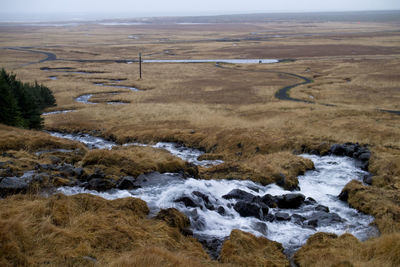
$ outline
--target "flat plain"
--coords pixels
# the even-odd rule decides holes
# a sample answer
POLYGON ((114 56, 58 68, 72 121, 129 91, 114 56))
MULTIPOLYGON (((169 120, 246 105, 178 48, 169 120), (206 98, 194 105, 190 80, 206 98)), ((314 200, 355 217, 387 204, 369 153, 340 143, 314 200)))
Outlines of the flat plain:
MULTIPOLYGON (((297 154, 314 151, 323 154, 332 144, 349 142, 367 145, 372 153, 369 170, 374 176, 372 186, 352 182, 347 187, 349 204, 362 212, 373 215, 381 236, 362 243, 348 235, 338 237, 316 235, 294 256, 296 263, 301 266, 322 266, 328 264, 351 264, 338 266, 394 266, 399 263, 400 195, 400 16, 392 17, 386 14, 352 15, 334 16, 267 17, 269 15, 197 18, 182 22, 180 18, 160 18, 133 25, 84 23, 72 26, 26 25, 5 24, 0 26, 0 67, 13 72, 21 81, 42 83, 53 91, 58 105, 47 111, 72 110, 76 112, 45 116, 45 130, 94 133, 121 143, 132 142, 154 143, 160 141, 173 141, 205 150, 207 158, 216 158, 225 160, 223 168, 199 169, 199 178, 224 178, 244 176, 257 182, 258 177, 273 177, 283 172, 291 182, 304 169, 298 165, 304 160, 297 154), (145 59, 279 59, 280 63, 266 64, 184 63, 142 63, 143 77, 139 79, 138 53, 145 59), (289 90, 290 100, 278 99, 275 94, 284 87, 300 84, 289 90), (90 100, 98 104, 77 103, 74 99, 85 94, 94 94, 90 100), (109 100, 128 104, 109 105, 109 100), (137 91, 122 87, 135 87, 137 91)), ((266 259, 260 246, 274 246, 240 232, 231 237, 231 243, 224 247, 219 261, 212 261, 197 242, 145 217, 142 203, 129 204, 89 198, 84 201, 101 206, 99 214, 89 208, 86 218, 79 212, 82 199, 90 196, 45 198, 34 195, 9 197, 1 200, 1 226, 1 239, 13 248, 0 262, 23 264, 44 264, 45 259, 54 264, 93 264, 82 255, 92 255, 102 265, 189 265, 244 264, 246 253, 254 253, 253 264, 285 266, 289 264, 285 257, 266 259), (107 246, 96 231, 85 240, 77 240, 86 233, 78 227, 105 212, 120 216, 122 230, 114 228, 111 214, 100 223, 109 237, 107 246), (58 220, 70 222, 56 224, 46 221, 46 216, 53 216, 56 208, 45 211, 50 204, 60 208, 68 205, 71 218, 67 219, 57 212, 58 220), (35 207, 35 212, 19 222, 19 228, 12 232, 7 225, 26 213, 20 206, 35 207), (134 244, 123 238, 124 248, 117 244, 120 240, 117 233, 128 232, 134 244), (139 215, 119 214, 123 206, 138 210, 139 215), (42 235, 39 242, 28 230, 29 226, 42 235), (70 242, 71 247, 64 249, 58 242, 70 242), (59 245, 49 254, 50 247, 54 242, 59 245), (250 244, 251 252, 247 251, 243 239, 250 244), (24 250, 34 251, 29 256, 24 250), (55 235, 60 238, 50 242, 55 235), (244 256, 238 260, 235 254, 244 256), (27 244, 18 244, 25 239, 27 244)), ((171 171, 184 165, 148 148, 138 148, 134 151, 88 151, 82 147, 82 154, 74 160, 82 163, 89 172, 100 167, 111 175, 123 175, 127 167, 122 163, 116 169, 113 157, 126 157, 139 164, 138 171, 160 170, 160 165, 171 171), (141 153, 142 158, 149 159, 151 164, 136 158, 141 153)), ((47 158, 36 159, 33 154, 38 148, 57 146, 79 146, 70 142, 50 141, 46 134, 1 126, 0 150, 18 155, 17 172, 27 170, 37 161, 46 162, 47 158)), ((0 161, 8 161, 7 154, 2 154, 0 161)))

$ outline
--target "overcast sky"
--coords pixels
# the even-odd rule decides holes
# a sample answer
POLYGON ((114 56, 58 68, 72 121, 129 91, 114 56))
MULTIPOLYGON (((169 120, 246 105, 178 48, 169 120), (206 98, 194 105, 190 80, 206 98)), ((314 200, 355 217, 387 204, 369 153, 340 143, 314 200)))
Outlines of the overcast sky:
POLYGON ((1 5, 1 9, 0 13, 130 13, 139 14, 143 13, 148 14, 192 15, 196 14, 217 13, 221 14, 238 13, 266 12, 287 11, 293 12, 302 11, 327 11, 362 10, 400 10, 400 0, 194 0, 112 0, 0 0, 1 5))

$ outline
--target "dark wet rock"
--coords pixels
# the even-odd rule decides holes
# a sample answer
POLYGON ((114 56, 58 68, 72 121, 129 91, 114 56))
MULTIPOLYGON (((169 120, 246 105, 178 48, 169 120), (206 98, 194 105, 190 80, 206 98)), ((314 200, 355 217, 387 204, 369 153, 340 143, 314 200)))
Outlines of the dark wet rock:
POLYGON ((368 161, 370 159, 371 155, 371 153, 369 152, 365 152, 361 154, 357 157, 357 158, 362 161, 368 161))
POLYGON ((293 214, 291 217, 291 219, 294 223, 299 225, 303 225, 303 223, 306 219, 305 217, 298 214, 293 214))
POLYGON ((220 252, 224 243, 225 239, 211 238, 207 236, 203 237, 201 236, 197 236, 197 238, 203 246, 212 259, 214 260, 218 259, 220 252))
POLYGON ((372 174, 367 174, 369 175, 365 175, 363 178, 363 182, 368 185, 372 185, 373 181, 373 177, 372 174))
POLYGON ((54 156, 50 156, 49 158, 52 164, 58 164, 62 162, 61 158, 54 156))
POLYGON ((323 205, 319 205, 314 209, 317 211, 321 211, 329 213, 330 212, 329 207, 323 205))
POLYGON ((359 145, 358 143, 347 143, 343 144, 335 144, 330 148, 329 153, 334 155, 341 156, 346 156, 351 157, 360 161, 360 168, 367 171, 368 170, 369 160, 371 156, 371 153, 367 147, 359 145))
POLYGON ((243 201, 252 202, 255 196, 252 194, 242 190, 238 189, 234 189, 227 194, 223 196, 221 196, 225 199, 235 199, 243 201))
POLYGON ((226 214, 225 208, 223 206, 219 206, 217 210, 218 213, 223 216, 226 214))
POLYGON ((265 204, 266 205, 271 208, 275 208, 277 204, 275 203, 277 202, 276 198, 269 194, 267 194, 262 197, 261 198, 261 202, 265 204))
POLYGON ((257 187, 251 186, 246 187, 253 191, 258 193, 259 191, 259 189, 257 187))
POLYGON ((290 219, 290 215, 288 213, 282 212, 279 212, 275 213, 275 216, 276 220, 281 221, 289 221, 290 219))
POLYGON ((9 177, 16 176, 13 171, 10 167, 8 167, 4 169, 0 169, 0 176, 3 177, 9 177))
POLYGON ((300 207, 303 203, 305 199, 305 196, 302 194, 298 194, 292 193, 294 194, 288 194, 280 196, 277 197, 277 205, 279 208, 288 209, 295 209, 300 207))
POLYGON ((136 185, 135 182, 135 178, 131 176, 126 176, 122 178, 117 182, 117 188, 123 190, 130 190, 140 188, 140 186, 136 185))
POLYGON ((339 194, 338 198, 343 201, 347 202, 348 198, 348 191, 344 190, 339 194))
POLYGON ((187 196, 183 196, 179 198, 173 201, 177 203, 182 203, 187 207, 199 207, 199 204, 197 203, 191 198, 187 196))
POLYGON ((104 179, 105 177, 105 176, 104 172, 100 169, 96 169, 94 173, 90 175, 88 179, 97 178, 104 179))
POLYGON ((116 187, 116 186, 115 182, 109 179, 103 178, 93 178, 89 180, 85 187, 85 189, 91 190, 95 190, 100 192, 102 191, 106 191, 116 187))
POLYGON ((281 187, 284 187, 286 183, 286 177, 283 173, 279 173, 276 181, 276 184, 281 187))
POLYGON ((273 214, 269 213, 270 214, 264 215, 263 219, 264 221, 273 222, 275 220, 275 216, 273 214))
POLYGON ((3 157, 15 158, 14 159, 16 158, 13 154, 5 152, 4 152, 0 155, 3 157))
POLYGON ((238 201, 234 206, 235 211, 236 211, 243 217, 254 217, 260 219, 261 219, 263 214, 259 205, 253 203, 242 201, 238 201))
POLYGON ((81 178, 84 174, 84 169, 80 167, 76 168, 73 169, 74 176, 79 177, 77 178, 81 178))
POLYGON ((252 223, 252 228, 256 231, 266 236, 268 232, 268 225, 267 227, 266 223, 260 222, 256 222, 252 223))
POLYGON ((215 210, 215 208, 210 201, 208 196, 201 192, 197 191, 193 191, 192 194, 200 198, 203 202, 205 207, 210 210, 215 210))
POLYGON ((194 210, 190 211, 188 215, 190 219, 192 228, 195 229, 200 230, 204 230, 206 226, 206 222, 205 218, 199 215, 197 211, 197 209, 192 209, 194 210))
POLYGON ((47 170, 58 170, 58 166, 54 164, 41 164, 39 165, 38 165, 36 169, 47 170))
POLYGON ((8 162, 0 162, 0 168, 3 168, 7 163, 8 162))
POLYGON ((63 164, 65 165, 58 166, 57 169, 58 170, 66 177, 74 176, 75 174, 74 169, 75 169, 73 165, 69 164, 63 164))
POLYGON ((304 204, 308 205, 312 205, 317 203, 316 200, 310 197, 307 197, 305 201, 304 200, 304 204))
POLYGON ((21 177, 4 177, 0 182, 0 195, 1 197, 5 197, 12 194, 22 193, 26 192, 29 186, 29 183, 23 179, 19 178, 21 177))
POLYGON ((338 223, 341 223, 345 221, 345 220, 335 213, 328 213, 320 211, 313 213, 310 218, 307 219, 306 224, 315 227, 326 226, 338 223))

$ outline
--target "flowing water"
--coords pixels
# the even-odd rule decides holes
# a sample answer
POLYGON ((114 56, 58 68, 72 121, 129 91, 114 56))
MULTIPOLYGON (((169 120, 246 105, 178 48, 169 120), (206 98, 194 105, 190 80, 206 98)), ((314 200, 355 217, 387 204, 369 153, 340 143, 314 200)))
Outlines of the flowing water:
POLYGON ((139 89, 134 87, 119 85, 108 84, 100 83, 95 83, 95 85, 107 87, 120 88, 124 89, 128 89, 132 91, 142 91, 139 89))
POLYGON ((59 192, 69 195, 81 193, 88 193, 100 196, 107 199, 112 199, 128 197, 137 197, 147 202, 153 215, 161 209, 174 207, 186 214, 191 219, 191 225, 194 235, 202 240, 225 239, 233 229, 240 229, 282 243, 287 252, 291 253, 304 244, 309 236, 317 232, 327 232, 339 234, 350 233, 362 240, 377 234, 376 229, 368 225, 373 221, 373 217, 361 213, 349 207, 347 203, 340 201, 337 196, 345 185, 353 179, 361 180, 366 173, 357 167, 356 161, 348 157, 301 155, 312 160, 316 168, 299 177, 300 193, 317 200, 315 204, 303 205, 297 209, 287 209, 271 208, 268 214, 275 214, 279 212, 287 212, 292 219, 287 221, 274 220, 270 221, 261 220, 254 217, 242 217, 233 207, 236 202, 236 199, 225 199, 221 197, 234 189, 240 189, 259 197, 266 194, 279 195, 291 193, 275 185, 262 186, 250 181, 224 180, 211 180, 185 179, 178 174, 150 174, 142 183, 141 188, 134 190, 113 190, 106 192, 89 191, 78 187, 68 187, 58 188, 59 192), (309 225, 295 223, 293 218, 299 215, 305 218, 313 217, 317 205, 323 205, 329 208, 330 212, 325 214, 335 214, 341 219, 313 227, 309 225), (175 201, 183 197, 188 197, 199 203, 197 207, 187 206, 183 203, 175 201), (209 201, 208 207, 200 200, 198 192, 205 195, 209 201))
POLYGON ((44 116, 58 114, 62 114, 76 111, 74 110, 58 110, 60 111, 46 112, 41 114, 44 116))
POLYGON ((168 59, 160 60, 152 59, 154 60, 148 59, 150 60, 144 60, 141 62, 148 63, 219 63, 240 64, 265 64, 278 63, 279 61, 280 60, 274 59, 192 59, 176 60, 168 59))
MULTIPOLYGON (((152 147, 166 150, 171 153, 171 154, 196 165, 202 166, 206 166, 217 165, 224 162, 221 160, 198 160, 198 157, 204 154, 204 152, 200 150, 192 148, 189 148, 179 144, 170 142, 159 142, 154 145, 151 145, 139 143, 127 143, 122 146, 150 146, 152 147)), ((118 144, 114 142, 98 137, 83 133, 77 134, 71 133, 49 132, 49 134, 55 137, 67 139, 80 142, 84 144, 91 149, 111 149, 115 146, 118 146, 118 144)))
POLYGON ((82 95, 76 98, 75 101, 80 103, 89 104, 98 104, 96 103, 88 101, 90 100, 90 98, 94 95, 92 94, 85 94, 83 95, 82 95))

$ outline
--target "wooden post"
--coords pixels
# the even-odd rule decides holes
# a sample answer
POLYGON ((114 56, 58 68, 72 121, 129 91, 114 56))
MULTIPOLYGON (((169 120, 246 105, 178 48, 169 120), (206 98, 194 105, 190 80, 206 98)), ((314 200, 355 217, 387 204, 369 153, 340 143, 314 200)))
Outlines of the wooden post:
POLYGON ((141 80, 142 78, 142 62, 141 53, 139 53, 139 74, 141 80))

